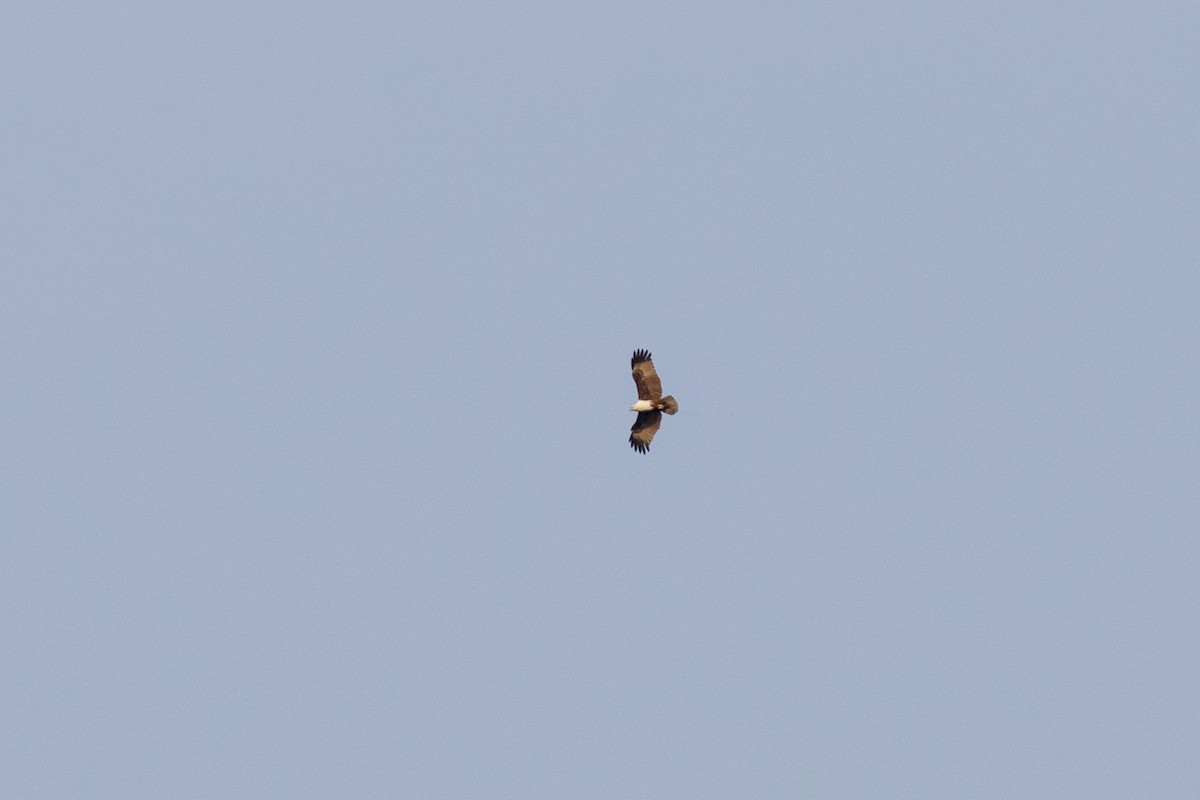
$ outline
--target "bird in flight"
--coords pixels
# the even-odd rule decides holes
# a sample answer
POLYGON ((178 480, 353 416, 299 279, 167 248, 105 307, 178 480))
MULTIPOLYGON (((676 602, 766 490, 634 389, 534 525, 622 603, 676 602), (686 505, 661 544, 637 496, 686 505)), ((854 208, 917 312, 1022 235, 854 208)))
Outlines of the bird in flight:
POLYGON ((661 382, 648 351, 641 349, 635 351, 631 359, 632 375, 637 389, 638 401, 629 408, 639 413, 631 429, 629 441, 632 448, 640 453, 646 453, 654 436, 661 424, 663 412, 672 415, 678 411, 678 404, 672 396, 663 397, 661 382))

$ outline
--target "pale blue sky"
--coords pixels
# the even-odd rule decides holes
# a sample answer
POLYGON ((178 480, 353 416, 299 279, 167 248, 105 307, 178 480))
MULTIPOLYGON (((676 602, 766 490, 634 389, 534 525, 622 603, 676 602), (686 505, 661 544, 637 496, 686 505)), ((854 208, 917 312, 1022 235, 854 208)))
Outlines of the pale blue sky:
POLYGON ((0 796, 18 798, 1018 798, 1195 797, 1200 790, 1200 260, 1200 10, 1192 3, 408 3, 141 3, 17 3, 0 25, 0 167, 2 407, 0 796), (628 448, 631 351, 646 346, 680 406, 644 457, 628 448))

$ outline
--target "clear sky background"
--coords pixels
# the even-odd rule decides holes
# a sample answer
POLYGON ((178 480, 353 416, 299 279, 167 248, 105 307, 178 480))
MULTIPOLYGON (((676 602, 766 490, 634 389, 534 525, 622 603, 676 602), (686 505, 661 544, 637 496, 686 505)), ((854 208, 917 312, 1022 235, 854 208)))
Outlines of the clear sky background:
POLYGON ((16 3, 0 25, 2 501, 0 508, 0 796, 15 798, 1060 798, 1197 797, 1200 787, 1200 11, 1193 2, 839 3, 16 3), (681 407, 643 457, 628 448, 631 352, 645 346, 681 407))

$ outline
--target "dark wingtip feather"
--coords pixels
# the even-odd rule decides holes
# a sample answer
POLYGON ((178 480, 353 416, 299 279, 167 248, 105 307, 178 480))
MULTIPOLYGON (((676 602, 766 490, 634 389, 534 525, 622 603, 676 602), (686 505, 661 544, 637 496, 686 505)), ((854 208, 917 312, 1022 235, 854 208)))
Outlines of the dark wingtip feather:
POLYGON ((649 448, 649 446, 643 443, 639 442, 635 440, 631 436, 630 441, 631 447, 636 451, 643 454, 647 452, 649 448))
POLYGON ((631 367, 635 366, 639 363, 650 360, 651 356, 650 352, 644 349, 639 349, 635 351, 631 360, 631 367))

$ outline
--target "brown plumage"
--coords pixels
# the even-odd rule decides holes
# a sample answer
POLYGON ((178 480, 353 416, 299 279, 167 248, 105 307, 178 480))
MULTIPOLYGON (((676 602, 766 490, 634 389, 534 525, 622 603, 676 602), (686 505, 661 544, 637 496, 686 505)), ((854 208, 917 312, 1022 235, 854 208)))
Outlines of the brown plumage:
POLYGON ((662 415, 661 411, 639 412, 632 429, 629 440, 632 448, 641 453, 647 453, 651 440, 661 425, 662 415))
POLYGON ((648 351, 640 349, 635 351, 631 360, 632 375, 636 386, 639 400, 630 410, 637 411, 638 415, 632 428, 629 440, 631 447, 640 453, 646 453, 654 436, 660 427, 663 413, 673 415, 678 411, 678 404, 672 396, 663 397, 661 383, 648 351))

